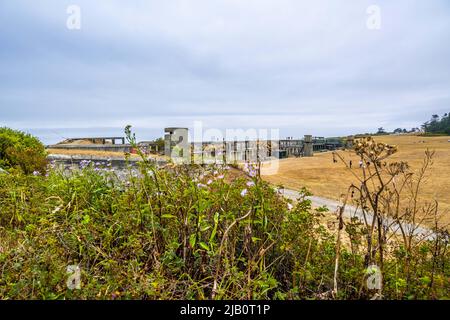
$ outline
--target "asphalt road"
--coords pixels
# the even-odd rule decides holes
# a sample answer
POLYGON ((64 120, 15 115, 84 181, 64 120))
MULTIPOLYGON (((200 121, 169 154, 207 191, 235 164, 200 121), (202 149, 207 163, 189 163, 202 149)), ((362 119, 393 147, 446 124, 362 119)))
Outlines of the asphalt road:
MULTIPOLYGON (((342 204, 337 201, 325 198, 315 196, 311 196, 306 198, 311 201, 314 207, 319 207, 326 206, 329 210, 330 214, 336 214, 342 205, 342 204)), ((402 223, 403 229, 408 233, 412 231, 415 235, 424 237, 428 239, 434 239, 434 235, 433 231, 425 227, 421 226, 415 226, 409 223, 402 223)), ((364 215, 362 210, 352 205, 346 205, 344 212, 344 217, 349 219, 353 217, 357 217, 360 221, 364 222, 364 215)), ((400 227, 393 219, 389 218, 385 220, 384 225, 388 227, 391 232, 399 233, 401 232, 400 227)), ((300 193, 296 191, 288 189, 281 190, 281 192, 286 198, 291 199, 295 201, 300 197, 300 193)), ((367 213, 366 217, 370 223, 373 218, 373 213, 367 213)))

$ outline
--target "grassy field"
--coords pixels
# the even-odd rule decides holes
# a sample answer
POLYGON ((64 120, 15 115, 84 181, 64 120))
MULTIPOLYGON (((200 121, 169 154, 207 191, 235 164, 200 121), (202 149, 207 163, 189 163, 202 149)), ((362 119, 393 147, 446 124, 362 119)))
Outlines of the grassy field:
MULTIPOLYGON (((376 141, 398 146, 398 153, 391 157, 391 161, 407 161, 414 170, 420 168, 427 148, 435 151, 434 164, 423 187, 423 196, 428 200, 438 200, 440 207, 440 211, 443 215, 442 223, 450 223, 450 147, 449 136, 433 137, 426 137, 407 135, 400 136, 381 136, 375 137, 376 141)), ((346 191, 349 185, 356 180, 342 162, 333 163, 333 156, 331 152, 316 154, 311 158, 291 158, 281 160, 278 174, 263 176, 266 181, 275 184, 280 184, 287 188, 296 189, 306 187, 316 195, 332 199, 339 200, 346 191)), ((353 167, 358 167, 359 158, 347 151, 340 151, 339 154, 348 162, 353 160, 353 167)))

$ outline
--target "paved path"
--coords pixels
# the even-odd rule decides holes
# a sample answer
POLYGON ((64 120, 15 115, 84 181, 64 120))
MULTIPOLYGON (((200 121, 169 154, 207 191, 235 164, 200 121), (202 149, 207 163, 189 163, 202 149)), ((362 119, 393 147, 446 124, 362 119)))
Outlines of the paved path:
MULTIPOLYGON (((311 196, 306 198, 311 201, 314 207, 326 206, 331 213, 335 213, 343 205, 337 201, 315 196, 311 196)), ((433 231, 427 228, 414 226, 408 223, 403 223, 402 225, 404 229, 407 233, 414 230, 414 234, 423 236, 430 240, 435 238, 433 231)), ((351 205, 346 205, 344 212, 344 217, 347 218, 357 217, 361 222, 364 222, 364 218, 363 211, 351 205)), ((284 196, 289 199, 296 200, 300 197, 300 193, 296 191, 288 189, 283 189, 285 190, 281 191, 284 196)), ((383 223, 393 232, 400 233, 401 231, 399 226, 394 223, 394 219, 389 218, 383 223)), ((372 222, 373 217, 373 213, 368 213, 366 214, 368 221, 372 222)))

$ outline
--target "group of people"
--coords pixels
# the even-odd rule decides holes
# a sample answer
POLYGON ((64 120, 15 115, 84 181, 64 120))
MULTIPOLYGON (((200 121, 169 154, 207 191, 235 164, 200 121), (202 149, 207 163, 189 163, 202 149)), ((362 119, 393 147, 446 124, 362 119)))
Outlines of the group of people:
MULTIPOLYGON (((371 163, 370 162, 369 160, 365 165, 362 159, 359 162, 359 168, 364 168, 369 167, 371 163)), ((335 152, 333 152, 333 163, 337 163, 339 161, 337 161, 335 152)), ((352 169, 353 165, 353 161, 351 160, 349 160, 349 168, 352 169)))

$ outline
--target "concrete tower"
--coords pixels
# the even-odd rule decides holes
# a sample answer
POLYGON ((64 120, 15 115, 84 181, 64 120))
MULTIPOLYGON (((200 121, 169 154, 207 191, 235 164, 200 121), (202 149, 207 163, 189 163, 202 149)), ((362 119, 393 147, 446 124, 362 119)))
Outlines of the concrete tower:
POLYGON ((312 157, 313 155, 313 146, 312 135, 305 135, 304 138, 304 156, 307 157, 312 157))
POLYGON ((188 140, 188 128, 165 128, 165 155, 172 158, 173 161, 177 163, 188 163, 190 160, 190 144, 188 140))

